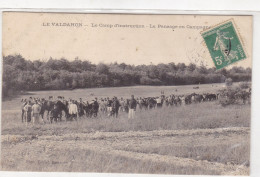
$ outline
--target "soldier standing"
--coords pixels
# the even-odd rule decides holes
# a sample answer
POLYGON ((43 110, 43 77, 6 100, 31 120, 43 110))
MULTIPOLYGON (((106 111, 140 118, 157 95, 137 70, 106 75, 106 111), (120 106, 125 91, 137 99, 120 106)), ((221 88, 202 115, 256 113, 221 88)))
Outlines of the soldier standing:
POLYGON ((26 107, 27 101, 26 99, 22 99, 21 102, 22 102, 21 106, 22 112, 22 117, 21 115, 22 119, 22 123, 23 121, 23 120, 26 115, 24 114, 26 114, 24 110, 25 105, 26 107))
POLYGON ((107 106, 108 116, 111 116, 112 114, 112 100, 109 99, 109 96, 107 99, 107 106))
POLYGON ((118 101, 117 97, 114 97, 112 105, 112 110, 114 117, 118 118, 116 117, 118 117, 118 113, 120 105, 119 100, 118 101))
POLYGON ((135 113, 137 104, 137 102, 134 98, 134 95, 132 95, 130 100, 129 103, 129 110, 128 117, 129 119, 133 119, 135 117, 135 113))
POLYGON ((39 105, 37 100, 36 100, 34 105, 32 107, 33 123, 33 124, 38 123, 39 123, 39 115, 41 110, 41 106, 39 105))
POLYGON ((25 118, 26 123, 31 121, 31 114, 32 110, 31 101, 28 101, 26 105, 24 106, 25 118))

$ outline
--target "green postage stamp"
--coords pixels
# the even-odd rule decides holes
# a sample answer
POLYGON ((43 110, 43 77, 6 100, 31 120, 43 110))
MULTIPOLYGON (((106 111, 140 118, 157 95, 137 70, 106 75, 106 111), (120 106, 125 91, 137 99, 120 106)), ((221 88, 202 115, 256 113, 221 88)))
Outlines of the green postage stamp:
POLYGON ((201 33, 204 40, 216 67, 216 69, 220 69, 238 61, 242 60, 246 58, 246 54, 244 50, 238 34, 234 26, 234 23, 232 19, 221 24, 209 29, 204 31, 201 33))

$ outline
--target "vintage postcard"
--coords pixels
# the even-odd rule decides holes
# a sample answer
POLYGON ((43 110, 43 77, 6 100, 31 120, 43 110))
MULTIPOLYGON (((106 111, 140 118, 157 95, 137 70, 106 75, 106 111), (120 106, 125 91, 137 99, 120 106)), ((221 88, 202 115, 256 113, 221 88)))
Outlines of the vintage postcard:
POLYGON ((251 105, 252 48, 252 16, 226 15, 212 15, 112 14, 25 12, 3 12, 2 39, 2 95, 1 130, 1 171, 73 172, 132 173, 186 175, 250 175, 250 135, 251 105))

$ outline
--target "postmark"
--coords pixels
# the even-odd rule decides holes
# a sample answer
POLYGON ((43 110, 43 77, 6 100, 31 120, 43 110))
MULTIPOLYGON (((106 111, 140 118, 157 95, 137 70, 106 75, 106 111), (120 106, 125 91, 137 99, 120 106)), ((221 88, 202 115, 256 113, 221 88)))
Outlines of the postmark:
POLYGON ((216 67, 216 69, 221 69, 234 63, 242 60, 246 59, 247 56, 238 33, 235 27, 233 19, 231 19, 227 21, 211 28, 201 32, 201 34, 205 42, 210 54, 213 61, 216 67))

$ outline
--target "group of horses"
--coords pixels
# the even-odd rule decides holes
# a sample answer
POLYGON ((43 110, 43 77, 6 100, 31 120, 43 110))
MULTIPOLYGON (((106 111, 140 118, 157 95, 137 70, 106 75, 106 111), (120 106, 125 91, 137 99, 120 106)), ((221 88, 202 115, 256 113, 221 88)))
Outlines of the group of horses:
POLYGON ((206 93, 202 94, 192 93, 193 94, 181 95, 174 95, 174 94, 167 96, 161 95, 161 97, 155 97, 141 98, 137 99, 140 109, 148 109, 165 106, 175 106, 188 105, 194 103, 199 103, 207 101, 213 101, 218 99, 219 94, 210 93, 206 93))
MULTIPOLYGON (((64 100, 66 99, 55 101, 42 99, 42 101, 40 101, 41 109, 40 114, 42 118, 43 119, 44 119, 44 115, 47 111, 47 118, 51 117, 49 116, 51 112, 54 108, 55 107, 59 114, 58 118, 61 122, 62 114, 64 112, 66 120, 72 120, 72 118, 70 114, 69 113, 69 104, 71 104, 70 101, 64 100)), ((85 115, 88 117, 96 117, 98 112, 99 107, 97 102, 93 101, 94 102, 89 102, 73 101, 73 103, 77 105, 78 111, 78 116, 83 117, 81 116, 85 115)))

